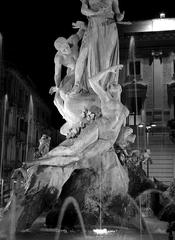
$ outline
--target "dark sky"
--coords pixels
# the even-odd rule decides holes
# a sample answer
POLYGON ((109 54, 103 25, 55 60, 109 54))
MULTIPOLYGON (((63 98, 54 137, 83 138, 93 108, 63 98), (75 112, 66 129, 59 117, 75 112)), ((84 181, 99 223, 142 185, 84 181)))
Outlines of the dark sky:
MULTIPOLYGON (((41 2, 39 0, 8 1, 6 0, 1 8, 0 19, 0 31, 3 36, 3 50, 4 60, 11 63, 16 68, 24 74, 29 76, 36 84, 41 94, 52 104, 53 97, 50 97, 48 93, 49 88, 54 84, 53 76, 54 74, 54 63, 53 61, 56 51, 53 46, 54 40, 59 36, 69 37, 69 36, 76 31, 72 29, 72 22, 85 19, 80 12, 81 4, 80 0, 64 0, 50 1, 46 0, 41 2)), ((121 11, 125 10, 125 20, 129 21, 149 19, 159 17, 160 12, 165 12, 167 17, 175 17, 173 2, 173 0, 167 0, 161 3, 159 0, 149 0, 145 1, 139 0, 119 0, 120 7, 121 11)))

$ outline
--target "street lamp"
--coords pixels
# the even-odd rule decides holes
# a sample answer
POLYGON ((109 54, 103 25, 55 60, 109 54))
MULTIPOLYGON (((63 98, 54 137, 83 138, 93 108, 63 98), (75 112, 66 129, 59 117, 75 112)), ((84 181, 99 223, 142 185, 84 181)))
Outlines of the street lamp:
MULTIPOLYGON (((153 128, 157 126, 156 123, 152 122, 154 123, 151 123, 147 125, 145 123, 141 123, 137 126, 140 128, 143 128, 144 130, 145 141, 145 145, 144 147, 146 152, 148 151, 149 145, 149 135, 151 131, 152 133, 153 128)), ((146 163, 146 169, 147 177, 149 177, 149 163, 150 165, 149 159, 146 163)))

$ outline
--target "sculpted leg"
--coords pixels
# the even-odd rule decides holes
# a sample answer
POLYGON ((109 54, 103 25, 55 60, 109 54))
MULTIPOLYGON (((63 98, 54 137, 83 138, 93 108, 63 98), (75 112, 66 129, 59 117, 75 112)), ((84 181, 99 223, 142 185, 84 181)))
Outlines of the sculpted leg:
POLYGON ((60 95, 59 89, 58 88, 55 94, 54 100, 54 104, 64 119, 66 119, 64 112, 64 102, 60 95))
POLYGON ((64 157, 60 156, 58 159, 56 156, 49 156, 51 157, 47 157, 47 160, 44 156, 44 158, 40 158, 40 160, 35 161, 27 163, 26 162, 27 167, 33 166, 35 165, 39 166, 37 165, 53 166, 61 167, 65 167, 72 164, 73 163, 77 162, 81 159, 80 158, 75 156, 70 156, 64 157))

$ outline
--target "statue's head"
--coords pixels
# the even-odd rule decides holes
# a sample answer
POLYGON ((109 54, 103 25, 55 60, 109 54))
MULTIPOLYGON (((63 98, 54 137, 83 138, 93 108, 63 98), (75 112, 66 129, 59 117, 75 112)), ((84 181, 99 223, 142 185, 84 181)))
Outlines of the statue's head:
POLYGON ((68 43, 66 38, 62 37, 60 37, 56 39, 54 43, 54 47, 63 54, 69 54, 71 53, 71 49, 68 43))
POLYGON ((121 85, 116 82, 118 81, 112 80, 114 81, 110 81, 107 85, 107 90, 110 94, 112 97, 118 97, 120 100, 120 96, 122 91, 121 85))

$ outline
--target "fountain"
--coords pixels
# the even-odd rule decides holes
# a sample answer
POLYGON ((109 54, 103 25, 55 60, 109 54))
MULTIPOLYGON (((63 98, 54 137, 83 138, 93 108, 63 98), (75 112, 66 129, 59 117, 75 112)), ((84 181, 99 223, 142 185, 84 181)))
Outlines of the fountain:
MULTIPOLYGON (((65 201, 62 206, 60 215, 58 221, 58 228, 60 231, 61 227, 62 221, 64 216, 65 210, 66 212, 67 207, 69 204, 73 204, 75 208, 78 215, 78 217, 80 221, 81 228, 83 232, 84 239, 86 239, 87 238, 86 233, 86 232, 82 216, 80 211, 79 206, 76 200, 72 197, 68 197, 65 201)), ((59 240, 60 236, 60 232, 59 230, 58 232, 55 236, 55 240, 59 240)))
MULTIPOLYGON (((61 134, 66 135, 66 140, 50 151, 28 162, 28 149, 31 133, 31 123, 33 116, 33 103, 32 96, 30 96, 28 115, 28 125, 26 145, 26 160, 21 169, 17 169, 16 173, 21 173, 22 180, 13 193, 3 213, 4 217, 0 223, 6 227, 10 240, 23 239, 23 231, 28 230, 28 237, 34 239, 49 239, 41 232, 37 233, 32 231, 32 226, 42 214, 51 209, 60 213, 57 226, 58 231, 50 237, 56 240, 60 238, 63 217, 69 204, 73 204, 76 212, 83 235, 78 237, 73 234, 68 236, 63 234, 63 239, 71 236, 74 239, 97 239, 101 237, 105 239, 144 239, 143 230, 147 230, 148 234, 145 239, 153 239, 141 214, 141 201, 139 207, 129 194, 129 179, 127 166, 122 165, 115 151, 114 144, 118 146, 124 151, 129 144, 134 142, 135 136, 132 129, 125 124, 130 111, 121 103, 121 87, 118 81, 119 72, 123 67, 119 62, 119 43, 117 27, 117 22, 123 21, 124 13, 120 12, 117 0, 105 1, 98 0, 94 1, 88 0, 88 4, 83 0, 81 11, 87 18, 88 24, 78 21, 72 27, 79 30, 67 39, 58 36, 54 44, 57 51, 54 61, 55 65, 54 86, 50 88, 49 93, 54 95, 54 104, 66 122, 60 129, 61 134), (132 219, 126 220, 128 216, 126 212, 129 203, 133 205, 137 215, 135 224, 141 232, 128 234, 126 230, 121 229, 122 224, 126 227, 132 224, 132 219), (67 67, 67 73, 61 80, 61 66, 67 67), (81 46, 79 49, 79 42, 82 38, 81 46)), ((131 50, 135 49, 133 38, 131 44, 131 50)), ((135 55, 131 54, 134 62, 135 55)))
MULTIPOLYGON (((10 220, 9 235, 9 240, 15 240, 16 238, 15 234, 16 232, 16 223, 15 225, 16 221, 15 219, 16 217, 16 197, 14 193, 15 192, 12 192, 12 196, 11 211, 10 216, 11 216, 10 220)), ((13 189, 13 187, 11 188, 13 189)), ((15 190, 11 190, 13 191, 15 190)))
POLYGON ((129 49, 129 58, 132 64, 133 64, 134 80, 133 78, 134 90, 134 95, 135 103, 134 120, 134 125, 136 128, 136 133, 137 139, 136 137, 137 143, 137 147, 139 150, 139 137, 137 123, 138 108, 137 93, 137 86, 136 71, 136 67, 135 63, 136 65, 135 48, 135 40, 134 36, 131 36, 130 40, 129 49))

